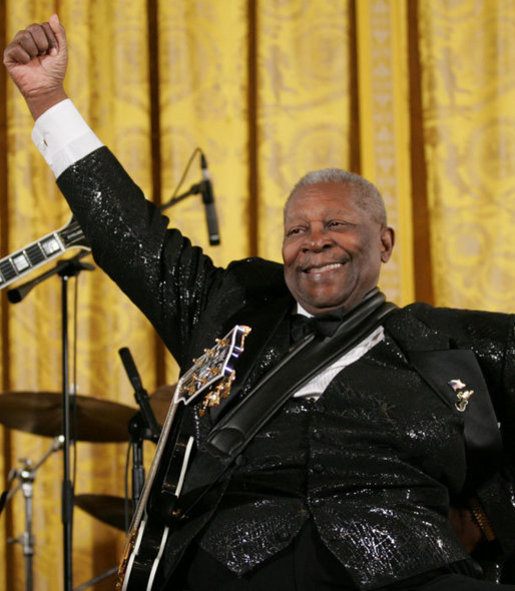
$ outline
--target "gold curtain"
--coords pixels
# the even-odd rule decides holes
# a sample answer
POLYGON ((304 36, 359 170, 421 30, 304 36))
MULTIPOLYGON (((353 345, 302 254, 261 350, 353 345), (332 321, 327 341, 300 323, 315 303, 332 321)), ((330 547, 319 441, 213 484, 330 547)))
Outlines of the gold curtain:
POLYGON ((515 55, 515 6, 509 0, 491 1, 485 0, 478 2, 420 2, 418 14, 423 120, 423 147, 427 173, 426 187, 430 226, 431 263, 433 271, 434 297, 437 304, 468 308, 482 308, 513 312, 515 300, 515 268, 512 261, 515 244, 513 228, 515 208, 515 73, 512 66, 515 55))
MULTIPOLYGON (((66 89, 95 131, 116 154, 150 199, 163 203, 172 195, 191 152, 199 145, 206 154, 214 182, 222 245, 209 247, 200 197, 191 197, 167 212, 170 218, 221 265, 252 254, 280 260, 282 205, 291 185, 307 170, 328 166, 348 167, 375 182, 384 194, 397 238, 396 254, 384 270, 380 285, 401 306, 417 299, 440 305, 513 311, 515 300, 515 271, 509 257, 514 251, 515 167, 515 7, 510 0, 182 0, 167 2, 156 0, 5 0, 0 9, 0 27, 6 41, 18 30, 57 11, 67 31, 71 57, 66 89)), ((148 391, 175 380, 178 370, 149 325, 101 271, 83 272, 78 279, 76 392, 134 406, 132 392, 116 350, 129 345, 148 391)), ((0 120, 0 257, 4 257, 63 225, 70 213, 29 137, 32 122, 22 99, 2 72, 0 120)), ((61 284, 55 277, 38 286, 19 305, 8 304, 5 290, 1 291, 1 390, 61 391, 61 284)), ((37 472, 34 488, 35 591, 63 590, 60 505, 62 456, 55 452, 37 472)), ((74 514, 73 577, 75 587, 118 564, 124 534, 77 509, 74 514)), ((78 442, 75 492, 124 496, 125 444, 78 442)), ((22 546, 6 542, 24 531, 23 497, 17 492, 0 518, 0 589, 24 590, 22 546)), ((37 461, 49 447, 51 439, 2 428, 0 468, 5 488, 8 474, 22 456, 37 461)), ((196 159, 182 188, 201 180, 196 159)), ((73 327, 74 279, 69 288, 70 326, 73 327)), ((112 578, 98 584, 94 589, 112 589, 112 578)))

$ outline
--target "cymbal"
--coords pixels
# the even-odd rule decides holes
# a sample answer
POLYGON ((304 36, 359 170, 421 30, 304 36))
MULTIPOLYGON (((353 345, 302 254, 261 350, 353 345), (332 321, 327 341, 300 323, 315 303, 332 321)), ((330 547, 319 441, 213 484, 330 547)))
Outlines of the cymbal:
POLYGON ((162 426, 166 418, 171 401, 177 384, 173 384, 171 385, 164 385, 157 388, 154 392, 150 394, 149 399, 150 405, 156 417, 157 422, 162 426))
MULTIPOLYGON (((54 392, 9 391, 0 395, 0 422, 7 427, 47 437, 54 437, 62 433, 62 394, 54 392)), ((76 440, 95 442, 119 442, 128 441, 129 435, 127 424, 138 410, 119 403, 83 395, 76 395, 77 433, 76 440)))
MULTIPOLYGON (((118 529, 125 531, 125 499, 111 495, 97 494, 80 494, 75 496, 74 501, 75 505, 101 521, 118 529)), ((130 525, 132 514, 132 501, 128 500, 128 507, 129 512, 127 524, 130 525)))

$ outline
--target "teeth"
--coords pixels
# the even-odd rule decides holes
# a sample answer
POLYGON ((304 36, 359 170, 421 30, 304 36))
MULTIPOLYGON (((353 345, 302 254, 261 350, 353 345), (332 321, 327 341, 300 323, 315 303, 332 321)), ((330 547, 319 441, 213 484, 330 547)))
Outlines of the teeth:
POLYGON ((340 263, 334 263, 333 264, 329 264, 319 267, 315 267, 311 268, 308 272, 315 273, 338 268, 342 266, 342 264, 340 263))

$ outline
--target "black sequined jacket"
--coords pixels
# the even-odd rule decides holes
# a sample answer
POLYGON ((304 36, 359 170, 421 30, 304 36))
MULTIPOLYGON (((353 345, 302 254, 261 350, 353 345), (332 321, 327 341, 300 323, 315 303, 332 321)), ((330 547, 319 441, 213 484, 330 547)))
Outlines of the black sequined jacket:
MULTIPOLYGON (((248 447, 243 457, 216 491, 211 509, 190 517, 173 536, 166 557, 166 568, 170 572, 193 538, 234 573, 243 574, 288 545, 308 517, 313 519, 325 544, 346 567, 360 588, 372 589, 467 557, 446 519, 450 503, 460 503, 471 493, 477 494, 495 531, 497 550, 506 557, 515 551, 515 493, 509 469, 514 454, 515 422, 515 320, 509 315, 435 308, 417 303, 392 314, 384 322, 385 340, 337 376, 317 403, 293 399, 273 418, 248 447), (480 395, 486 395, 483 379, 488 387, 501 428, 507 460, 466 460, 462 414, 437 391, 448 388, 448 380, 461 378, 480 395), (473 350, 480 365, 479 375, 456 375, 446 365, 446 350, 473 350), (414 369, 408 360, 412 351, 442 352, 436 384, 414 369)), ((145 313, 183 369, 237 322, 253 327, 237 369, 234 398, 241 397, 284 353, 286 336, 284 319, 294 304, 284 283, 281 265, 255 258, 234 262, 225 269, 215 267, 210 259, 176 230, 167 230, 168 221, 147 201, 106 147, 101 148, 66 170, 57 181, 90 242, 97 262, 145 313)), ((194 421, 197 438, 201 441, 224 408, 219 408, 194 421)), ((233 394, 223 405, 230 406, 233 394)))

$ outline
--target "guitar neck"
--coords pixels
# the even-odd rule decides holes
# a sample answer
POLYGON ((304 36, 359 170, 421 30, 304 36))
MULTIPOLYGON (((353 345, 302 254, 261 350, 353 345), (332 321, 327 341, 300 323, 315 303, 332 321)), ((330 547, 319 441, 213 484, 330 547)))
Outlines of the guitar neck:
POLYGON ((143 517, 149 499, 156 475, 160 467, 161 460, 179 407, 177 403, 172 402, 163 425, 149 472, 145 480, 141 495, 132 520, 131 529, 135 534, 143 517))
POLYGON ((194 365, 180 378, 164 423, 150 471, 145 482, 132 522, 119 568, 115 587, 116 591, 140 591, 144 588, 148 591, 153 589, 153 583, 172 524, 173 518, 178 518, 175 508, 175 501, 180 497, 195 443, 193 435, 180 433, 181 419, 185 406, 191 404, 204 394, 201 412, 220 403, 220 399, 229 395, 231 383, 235 374, 228 362, 233 358, 237 358, 243 351, 245 339, 251 327, 236 325, 224 338, 217 339, 214 347, 204 350, 204 354, 194 361, 194 365))
POLYGON ((61 229, 50 233, 38 240, 0 260, 0 289, 19 279, 38 267, 51 260, 56 258, 69 249, 74 248, 84 248, 89 249, 87 241, 77 221, 72 217, 70 221, 61 229))

